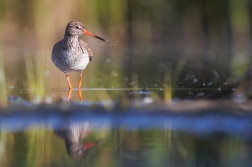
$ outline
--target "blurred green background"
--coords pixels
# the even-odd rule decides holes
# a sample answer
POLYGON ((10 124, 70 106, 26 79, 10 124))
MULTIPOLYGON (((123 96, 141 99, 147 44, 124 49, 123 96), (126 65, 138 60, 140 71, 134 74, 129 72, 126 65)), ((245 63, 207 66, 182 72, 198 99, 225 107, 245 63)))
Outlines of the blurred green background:
MULTIPOLYGON (((252 14, 252 2, 248 0, 224 0, 220 1, 214 0, 125 0, 73 0, 69 1, 63 0, 0 0, 0 51, 2 62, 1 66, 3 87, 12 88, 27 88, 38 90, 34 94, 44 94, 42 89, 59 88, 67 88, 65 75, 55 67, 51 60, 51 53, 54 44, 63 38, 66 25, 69 21, 74 20, 82 22, 87 30, 108 40, 104 42, 86 36, 81 38, 89 43, 94 55, 94 59, 83 72, 83 87, 92 88, 198 88, 212 88, 217 89, 233 83, 243 76, 246 71, 250 70, 251 64, 252 14)), ((79 73, 70 73, 70 77, 74 87, 77 87, 79 73)), ((176 95, 184 99, 189 96, 188 92, 186 95, 176 95)), ((164 97, 166 93, 162 92, 159 96, 164 97)))

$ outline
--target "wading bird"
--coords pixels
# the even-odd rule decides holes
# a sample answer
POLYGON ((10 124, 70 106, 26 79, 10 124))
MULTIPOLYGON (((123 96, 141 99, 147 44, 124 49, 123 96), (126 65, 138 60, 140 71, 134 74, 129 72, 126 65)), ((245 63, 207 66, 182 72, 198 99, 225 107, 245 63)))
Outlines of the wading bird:
POLYGON ((92 60, 93 56, 92 52, 88 44, 80 39, 78 38, 84 34, 85 35, 91 36, 99 39, 103 41, 105 41, 105 40, 95 35, 84 29, 84 25, 81 23, 77 21, 72 21, 67 24, 67 26, 65 32, 64 39, 61 40, 54 45, 52 53, 52 57, 51 57, 53 62, 61 71, 65 73, 68 84, 69 90, 70 93, 72 88, 68 74, 68 72, 73 71, 79 71, 80 73, 80 78, 78 84, 78 88, 80 89, 81 88, 82 80, 82 72, 86 67, 91 60, 92 60))

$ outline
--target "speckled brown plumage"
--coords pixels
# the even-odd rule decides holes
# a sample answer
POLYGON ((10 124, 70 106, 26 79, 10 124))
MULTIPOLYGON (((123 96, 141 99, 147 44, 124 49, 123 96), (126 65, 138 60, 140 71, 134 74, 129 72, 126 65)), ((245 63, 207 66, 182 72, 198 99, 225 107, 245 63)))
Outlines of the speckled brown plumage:
POLYGON ((82 72, 86 67, 91 60, 92 60, 93 56, 92 52, 88 44, 79 38, 79 36, 83 35, 88 35, 99 39, 104 41, 105 40, 89 32, 84 29, 84 25, 81 23, 76 21, 72 21, 67 24, 67 26, 65 32, 64 39, 61 40, 54 45, 52 53, 52 57, 51 57, 54 64, 63 72, 64 72, 67 78, 69 89, 72 89, 68 75, 68 72, 73 71, 80 71, 80 79, 78 85, 80 89, 82 77, 82 72))

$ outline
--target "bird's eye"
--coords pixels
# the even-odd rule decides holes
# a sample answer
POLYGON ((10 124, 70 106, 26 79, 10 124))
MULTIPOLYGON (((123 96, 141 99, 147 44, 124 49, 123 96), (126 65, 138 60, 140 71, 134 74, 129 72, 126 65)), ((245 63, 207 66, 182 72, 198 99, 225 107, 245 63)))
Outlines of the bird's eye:
POLYGON ((76 26, 76 29, 80 29, 80 27, 78 26, 76 26))

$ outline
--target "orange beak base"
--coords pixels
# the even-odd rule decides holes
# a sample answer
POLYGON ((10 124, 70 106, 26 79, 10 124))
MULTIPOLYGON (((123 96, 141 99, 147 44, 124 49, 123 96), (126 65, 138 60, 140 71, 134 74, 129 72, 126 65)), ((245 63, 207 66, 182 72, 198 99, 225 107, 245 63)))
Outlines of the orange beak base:
POLYGON ((104 41, 106 41, 102 38, 97 36, 86 30, 84 30, 83 33, 85 35, 91 36, 101 40, 104 41))

